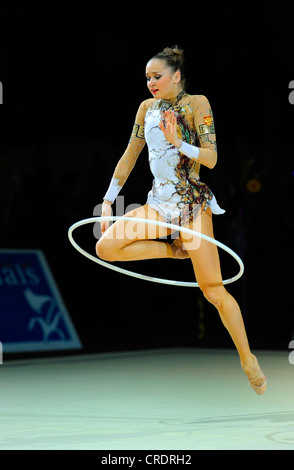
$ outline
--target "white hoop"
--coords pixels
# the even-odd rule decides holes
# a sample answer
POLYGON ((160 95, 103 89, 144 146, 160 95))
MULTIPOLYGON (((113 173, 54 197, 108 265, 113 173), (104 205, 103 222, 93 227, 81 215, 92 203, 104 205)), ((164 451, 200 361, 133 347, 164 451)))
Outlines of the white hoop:
POLYGON ((159 221, 155 221, 151 220, 132 217, 118 216, 107 216, 103 217, 94 217, 82 220, 72 225, 68 231, 68 236, 71 243, 79 252, 91 260, 105 267, 121 273, 130 276, 148 281, 176 286, 187 287, 199 287, 198 283, 194 282, 176 281, 148 276, 124 269, 121 268, 106 262, 90 254, 81 248, 74 240, 72 234, 75 229, 81 226, 95 222, 121 220, 138 222, 151 224, 194 235, 206 240, 213 244, 218 246, 228 253, 238 262, 240 269, 237 275, 229 279, 223 281, 224 285, 237 281, 242 275, 244 271, 244 266, 242 261, 236 253, 228 247, 220 242, 212 238, 200 233, 184 227, 159 221))

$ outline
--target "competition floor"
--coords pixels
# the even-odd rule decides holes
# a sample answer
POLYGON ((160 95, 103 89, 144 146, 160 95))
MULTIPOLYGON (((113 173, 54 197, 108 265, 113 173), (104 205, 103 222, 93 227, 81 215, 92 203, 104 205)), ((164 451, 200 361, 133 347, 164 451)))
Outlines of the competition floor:
POLYGON ((259 396, 252 391, 240 366, 235 350, 175 349, 94 355, 74 356, 60 358, 16 361, 9 361, 0 366, 1 387, 0 414, 0 450, 7 450, 201 450, 256 450, 294 450, 294 366, 289 363, 289 351, 267 351, 255 352, 268 380, 268 388, 264 396, 259 396))

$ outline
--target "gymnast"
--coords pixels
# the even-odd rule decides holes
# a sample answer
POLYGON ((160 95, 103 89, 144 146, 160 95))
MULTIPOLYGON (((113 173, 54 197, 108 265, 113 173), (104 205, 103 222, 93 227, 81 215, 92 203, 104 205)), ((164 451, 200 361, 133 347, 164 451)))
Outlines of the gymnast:
MULTIPOLYGON (((146 67, 147 86, 153 97, 142 102, 138 109, 129 143, 116 167, 102 206, 102 217, 111 215, 111 207, 133 168, 146 142, 148 147, 150 168, 154 177, 152 188, 148 194, 146 204, 127 213, 126 216, 181 225, 213 238, 213 215, 221 214, 225 212, 218 204, 214 195, 207 185, 200 181, 199 176, 201 164, 213 170, 217 161, 216 139, 213 115, 208 99, 201 95, 191 95, 185 92, 184 59, 183 51, 177 46, 165 48, 150 59, 146 67)), ((251 352, 241 312, 238 304, 225 288, 223 283, 217 246, 201 238, 182 232, 170 243, 158 239, 172 234, 171 229, 155 225, 126 221, 122 218, 111 225, 106 221, 101 222, 102 235, 96 245, 96 253, 99 258, 110 262, 162 258, 191 259, 197 282, 205 298, 217 308, 223 324, 228 331, 239 354, 241 365, 254 391, 259 395, 265 392, 267 385, 266 378, 260 367, 256 356, 251 352)))

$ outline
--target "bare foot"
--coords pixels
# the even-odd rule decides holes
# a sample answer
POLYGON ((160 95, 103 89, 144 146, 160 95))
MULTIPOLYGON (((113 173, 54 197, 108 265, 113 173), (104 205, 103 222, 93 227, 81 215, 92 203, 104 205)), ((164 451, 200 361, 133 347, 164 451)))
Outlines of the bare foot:
POLYGON ((252 354, 250 359, 247 362, 243 364, 241 363, 243 369, 248 378, 250 386, 251 386, 256 393, 260 395, 264 393, 266 389, 267 385, 267 383, 266 378, 261 369, 258 362, 257 357, 252 354))
POLYGON ((189 254, 188 253, 184 248, 184 247, 183 243, 178 240, 174 240, 171 246, 173 254, 173 259, 185 259, 190 258, 189 254))

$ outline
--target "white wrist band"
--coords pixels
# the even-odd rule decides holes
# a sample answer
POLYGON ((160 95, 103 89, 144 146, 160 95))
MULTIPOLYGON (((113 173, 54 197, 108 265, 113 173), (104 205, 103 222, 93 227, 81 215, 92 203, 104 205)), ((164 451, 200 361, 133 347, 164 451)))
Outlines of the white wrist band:
POLYGON ((119 180, 116 178, 112 178, 110 185, 103 199, 112 202, 114 202, 117 196, 122 188, 118 183, 119 180))
POLYGON ((178 149, 179 151, 190 158, 195 159, 197 159, 199 155, 199 148, 197 147, 182 141, 180 146, 178 149))

